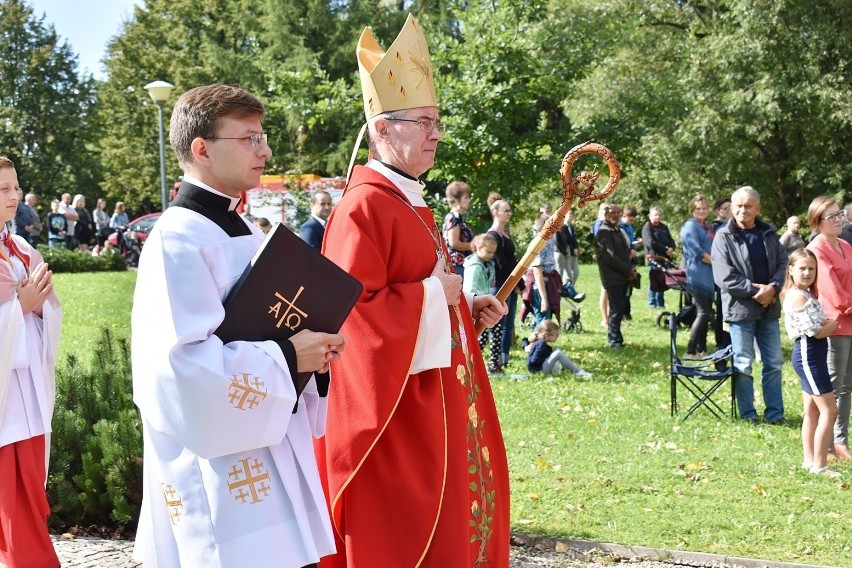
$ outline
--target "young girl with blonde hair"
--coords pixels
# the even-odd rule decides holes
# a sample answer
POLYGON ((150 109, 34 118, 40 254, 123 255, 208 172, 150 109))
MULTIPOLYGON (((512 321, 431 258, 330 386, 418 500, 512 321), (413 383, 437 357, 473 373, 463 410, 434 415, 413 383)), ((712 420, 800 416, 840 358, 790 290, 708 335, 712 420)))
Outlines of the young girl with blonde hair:
POLYGON ((786 331, 794 343, 792 357, 793 367, 800 379, 803 392, 803 423, 802 428, 803 460, 802 467, 814 473, 838 478, 840 474, 826 468, 828 449, 831 442, 837 410, 827 364, 828 347, 827 338, 837 327, 836 321, 827 318, 818 299, 816 290, 817 260, 812 252, 804 248, 793 251, 789 256, 782 298, 784 302, 785 323, 786 331))

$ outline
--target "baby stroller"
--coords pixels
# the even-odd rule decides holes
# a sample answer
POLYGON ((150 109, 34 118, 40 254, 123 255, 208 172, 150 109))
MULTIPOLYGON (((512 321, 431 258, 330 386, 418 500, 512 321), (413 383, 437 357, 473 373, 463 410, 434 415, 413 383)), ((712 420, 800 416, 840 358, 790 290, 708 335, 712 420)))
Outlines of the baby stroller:
POLYGON ((562 331, 566 332, 583 333, 583 327, 580 319, 581 313, 578 304, 585 299, 585 293, 577 293, 569 281, 560 288, 559 296, 568 300, 570 312, 570 317, 564 319, 561 323, 562 331))
POLYGON ((696 309, 686 282, 686 270, 675 268, 671 260, 660 257, 648 257, 649 268, 662 272, 664 278, 663 285, 665 290, 674 289, 680 290, 678 312, 664 311, 660 313, 656 320, 657 326, 664 329, 669 329, 669 317, 674 316, 679 325, 687 328, 691 326, 696 316, 696 309))
MULTIPOLYGON (((578 306, 586 297, 586 293, 578 293, 569 283, 562 286, 559 290, 559 294, 560 298, 564 298, 568 301, 570 312, 570 317, 566 318, 560 318, 560 326, 563 332, 569 332, 580 333, 584 330, 580 319, 580 310, 578 306)), ((526 306, 521 311, 520 318, 521 324, 533 330, 535 329, 535 317, 530 308, 526 306)), ((533 286, 530 281, 529 286, 533 286)))

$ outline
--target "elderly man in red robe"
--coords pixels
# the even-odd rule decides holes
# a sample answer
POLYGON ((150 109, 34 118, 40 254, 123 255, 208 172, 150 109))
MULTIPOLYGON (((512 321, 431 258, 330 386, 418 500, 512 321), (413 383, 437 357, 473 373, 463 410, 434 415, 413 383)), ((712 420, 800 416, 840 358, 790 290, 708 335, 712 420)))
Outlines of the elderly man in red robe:
POLYGON ((321 567, 506 567, 509 561, 509 487, 506 454, 491 389, 474 328, 477 319, 491 328, 508 310, 496 297, 461 294, 461 279, 452 272, 432 213, 423 199, 424 184, 420 179, 433 165, 444 127, 439 118, 430 58, 425 36, 412 16, 386 53, 366 28, 357 48, 371 154, 368 164, 354 168, 345 193, 329 219, 322 252, 364 283, 364 292, 341 332, 351 340, 346 360, 333 365, 326 436, 317 445, 318 462, 328 495, 338 553, 321 561, 321 567))

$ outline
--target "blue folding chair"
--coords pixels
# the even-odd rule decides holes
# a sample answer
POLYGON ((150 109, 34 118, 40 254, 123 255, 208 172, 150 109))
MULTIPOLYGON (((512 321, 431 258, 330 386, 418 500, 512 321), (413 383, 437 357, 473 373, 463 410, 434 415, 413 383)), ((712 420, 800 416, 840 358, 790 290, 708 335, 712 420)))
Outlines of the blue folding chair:
POLYGON ((704 407, 718 418, 723 418, 727 413, 712 397, 726 382, 730 382, 730 418, 736 418, 737 412, 733 376, 733 354, 731 345, 725 348, 697 359, 681 360, 677 343, 677 335, 680 324, 678 314, 672 313, 669 317, 670 343, 670 370, 671 416, 676 416, 679 412, 677 393, 679 384, 696 399, 689 408, 682 420, 689 418, 697 409, 704 407))

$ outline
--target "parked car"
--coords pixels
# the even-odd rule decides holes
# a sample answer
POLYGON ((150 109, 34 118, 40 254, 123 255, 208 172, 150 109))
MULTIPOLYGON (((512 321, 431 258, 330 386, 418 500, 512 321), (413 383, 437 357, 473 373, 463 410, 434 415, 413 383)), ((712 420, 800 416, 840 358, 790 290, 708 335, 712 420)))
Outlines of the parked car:
POLYGON ((128 225, 128 231, 135 231, 137 234, 140 241, 144 243, 148 236, 154 225, 161 215, 160 211, 144 215, 132 220, 128 225))

